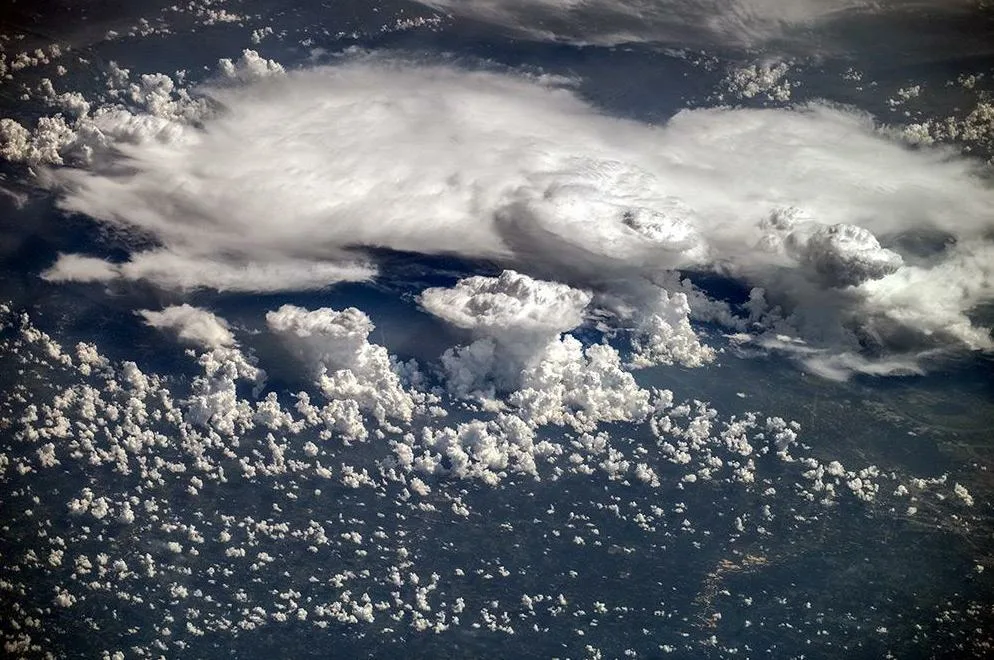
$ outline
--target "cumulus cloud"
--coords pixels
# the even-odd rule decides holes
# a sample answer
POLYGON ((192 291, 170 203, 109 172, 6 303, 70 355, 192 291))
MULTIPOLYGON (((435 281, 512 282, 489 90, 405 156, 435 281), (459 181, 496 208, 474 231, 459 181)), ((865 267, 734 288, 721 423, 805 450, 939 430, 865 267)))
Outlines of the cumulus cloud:
POLYGON ((235 340, 226 321, 209 311, 186 304, 167 307, 159 311, 147 310, 139 310, 138 314, 143 317, 149 326, 172 331, 183 341, 204 348, 216 348, 235 344, 235 340))
POLYGON ((66 146, 75 142, 77 136, 62 117, 58 115, 54 117, 43 117, 39 119, 33 131, 26 128, 15 120, 7 118, 0 119, 0 157, 11 162, 21 162, 30 165, 43 165, 47 164, 60 165, 64 163, 61 152, 66 146))
POLYGON ((600 422, 639 421, 650 411, 650 393, 639 387, 633 376, 622 367, 620 355, 610 346, 598 344, 584 348, 576 338, 567 336, 548 345, 537 364, 529 367, 522 373, 520 389, 511 394, 508 401, 519 408, 522 418, 535 425, 547 424, 568 425, 581 430, 593 431, 600 422))
POLYGON ((56 262, 42 273, 42 278, 54 282, 94 282, 109 281, 119 277, 119 271, 116 265, 99 258, 70 254, 59 254, 56 262))
POLYGON ((690 321, 691 311, 687 295, 681 291, 671 294, 661 289, 656 298, 648 301, 644 308, 637 312, 632 363, 637 367, 678 363, 685 366, 697 367, 713 361, 716 351, 704 344, 692 327, 690 321))
POLYGON ((766 245, 783 251, 805 268, 819 281, 828 286, 853 286, 894 273, 903 265, 903 258, 892 250, 882 248, 877 238, 865 228, 847 224, 823 225, 815 222, 795 220, 796 209, 784 209, 773 212, 767 225, 772 231, 763 238, 766 245))
MULTIPOLYGON (((558 283, 540 280, 509 270, 496 277, 477 276, 463 279, 451 288, 428 288, 418 299, 424 310, 470 332, 475 342, 449 350, 441 357, 449 391, 458 396, 494 396, 498 389, 510 391, 507 401, 528 424, 538 426, 546 424, 569 425, 581 430, 592 430, 602 421, 633 421, 642 419, 649 410, 649 393, 639 387, 631 373, 624 369, 618 350, 602 343, 586 347, 575 337, 562 334, 582 324, 584 311, 593 298, 590 293, 558 283)), ((684 308, 676 310, 687 327, 667 336, 649 336, 648 347, 637 352, 648 365, 671 360, 680 350, 681 340, 702 349, 687 320, 686 297, 676 294, 684 308), (674 340, 673 334, 683 334, 680 340, 674 340)), ((664 323, 656 313, 644 316, 664 323)))
POLYGON ((509 343, 530 340, 530 336, 544 342, 579 325, 583 321, 582 313, 591 299, 590 294, 564 284, 539 280, 511 270, 506 270, 497 277, 476 276, 463 279, 451 288, 430 288, 421 293, 418 300, 424 309, 458 327, 468 329, 479 335, 503 339, 508 338, 509 343))
MULTIPOLYGON (((716 109, 682 111, 661 126, 603 116, 568 89, 531 78, 359 57, 342 63, 209 90, 222 109, 198 125, 173 121, 168 139, 127 143, 97 158, 100 167, 51 171, 62 208, 153 236, 162 246, 120 267, 121 274, 188 288, 219 283, 226 288, 272 290, 319 287, 331 281, 369 277, 370 269, 356 263, 355 251, 367 247, 490 258, 520 271, 626 299, 630 306, 651 308, 661 289, 632 282, 670 282, 673 269, 716 273, 765 290, 770 309, 754 311, 750 322, 788 324, 809 339, 854 342, 853 327, 893 324, 895 333, 879 332, 885 346, 891 335, 917 333, 930 341, 936 337, 912 325, 928 311, 943 314, 930 323, 962 330, 945 335, 958 342, 969 333, 983 334, 967 313, 991 294, 982 284, 939 309, 911 287, 916 275, 887 242, 908 230, 938 230, 961 244, 987 245, 994 193, 983 184, 972 163, 938 149, 911 150, 877 130, 869 116, 820 104, 776 110, 716 109), (798 215, 792 228, 771 228, 770 217, 792 207, 798 215), (127 172, 111 166, 116 158, 126 158, 127 172)), ((913 268, 942 273, 953 281, 991 278, 951 252, 938 253, 913 268)), ((685 335, 680 314, 658 314, 670 326, 647 330, 659 336, 685 335)), ((680 298, 667 298, 666 310, 681 308, 680 298)), ((700 300, 690 297, 691 313, 700 300)))
POLYGON ((251 82, 274 76, 279 76, 285 74, 285 69, 276 61, 264 58, 255 50, 246 49, 236 61, 226 57, 218 61, 218 72, 223 77, 241 82, 251 82))
POLYGON ((475 390, 484 389, 495 382, 498 387, 508 388, 517 386, 522 371, 539 361, 552 343, 557 341, 560 334, 579 325, 583 319, 583 311, 591 300, 591 294, 560 283, 538 280, 508 269, 498 277, 475 276, 463 279, 451 288, 430 288, 421 293, 418 300, 425 310, 461 328, 470 330, 476 341, 468 346, 450 350, 442 358, 453 391, 464 395, 475 390))
MULTIPOLYGON (((339 418, 354 417, 354 411, 348 410, 352 405, 368 411, 381 422, 388 418, 411 419, 418 402, 415 394, 406 390, 401 380, 402 375, 409 379, 417 377, 414 366, 397 363, 384 346, 369 343, 368 338, 375 326, 365 313, 352 307, 341 310, 326 308, 311 310, 291 305, 285 305, 266 314, 269 329, 279 335, 313 373, 322 392, 332 403, 320 414, 334 426, 339 418)), ((365 430, 358 418, 353 426, 354 435, 364 436, 365 430)))

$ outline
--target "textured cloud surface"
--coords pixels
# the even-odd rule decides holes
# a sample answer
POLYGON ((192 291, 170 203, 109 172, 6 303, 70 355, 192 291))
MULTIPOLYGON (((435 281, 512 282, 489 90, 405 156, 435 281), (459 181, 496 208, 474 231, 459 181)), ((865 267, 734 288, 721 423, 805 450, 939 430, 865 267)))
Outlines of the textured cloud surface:
POLYGON ((458 327, 470 330, 476 340, 471 345, 448 351, 442 358, 448 377, 450 389, 463 394, 485 388, 493 381, 500 387, 509 388, 518 386, 522 372, 542 360, 551 344, 558 342, 560 334, 581 324, 583 311, 591 300, 590 294, 559 283, 537 280, 513 271, 505 271, 498 277, 471 277, 460 281, 453 288, 431 288, 421 294, 419 301, 424 309, 458 327))
POLYGON ((950 9, 967 4, 954 0, 943 4, 913 0, 885 0, 881 2, 861 0, 566 0, 419 0, 424 4, 457 16, 483 21, 534 39, 603 44, 638 42, 709 44, 748 46, 775 39, 796 36, 796 32, 839 18, 865 12, 908 8, 919 9, 938 6, 950 9))
POLYGON ((464 279, 451 288, 431 288, 421 293, 420 302, 425 309, 459 327, 469 329, 484 336, 533 335, 546 341, 579 325, 582 320, 582 312, 592 298, 589 294, 559 283, 539 281, 512 271, 504 271, 498 278, 477 276, 464 279))
MULTIPOLYGON (((366 58, 210 90, 220 110, 195 124, 179 117, 166 132, 156 123, 155 138, 116 145, 120 154, 96 151, 91 168, 51 171, 63 208, 156 237, 162 247, 114 267, 124 277, 149 279, 164 286, 267 290, 314 288, 336 281, 369 277, 371 270, 356 263, 355 250, 370 246, 494 259, 533 274, 617 294, 638 308, 656 306, 661 289, 632 282, 664 282, 672 269, 714 271, 761 290, 770 310, 752 309, 752 320, 768 327, 785 324, 819 341, 855 344, 851 328, 870 324, 883 346, 895 335, 919 332, 918 319, 929 318, 923 338, 986 348, 990 338, 967 317, 971 308, 989 298, 989 275, 963 255, 986 251, 994 197, 967 161, 940 149, 911 150, 877 131, 869 117, 842 109, 816 105, 776 110, 715 109, 683 111, 661 126, 606 117, 569 90, 524 77, 366 58), (928 230, 952 236, 953 247, 910 265, 887 242, 900 235, 928 230), (938 307, 919 281, 940 272, 952 286, 969 278, 968 293, 938 307)), ((47 275, 52 279, 110 278, 107 268, 65 255, 47 275)), ((642 323, 649 334, 688 333, 677 313, 663 329, 657 322, 642 323)), ((705 361, 690 354, 679 361, 705 361)))
POLYGON ((397 363, 384 347, 369 342, 368 337, 375 327, 367 315, 354 307, 339 311, 328 308, 309 310, 291 305, 285 305, 266 314, 266 321, 271 331, 280 336, 305 364, 316 368, 316 381, 322 392, 331 402, 318 414, 350 436, 364 437, 366 432, 358 409, 368 410, 381 422, 389 417, 410 420, 416 405, 415 399, 402 386, 400 375, 411 370, 397 363))
POLYGON ((149 326, 170 330, 176 333, 180 340, 205 348, 214 348, 233 345, 235 341, 226 321, 206 310, 185 304, 166 308, 160 311, 144 310, 138 311, 149 326))

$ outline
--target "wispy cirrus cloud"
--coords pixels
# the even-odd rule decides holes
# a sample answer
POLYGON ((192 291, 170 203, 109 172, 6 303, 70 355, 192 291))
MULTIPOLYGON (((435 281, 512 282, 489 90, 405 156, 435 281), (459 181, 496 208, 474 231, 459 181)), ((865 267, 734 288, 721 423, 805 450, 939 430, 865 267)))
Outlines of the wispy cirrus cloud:
POLYGON ((454 16, 485 22, 529 39, 587 44, 610 45, 633 42, 695 46, 754 47, 776 40, 797 41, 810 38, 810 31, 837 20, 865 14, 891 14, 927 10, 943 12, 970 10, 974 4, 965 1, 893 0, 876 1, 860 0, 572 0, 565 2, 545 0, 418 0, 424 4, 454 16))

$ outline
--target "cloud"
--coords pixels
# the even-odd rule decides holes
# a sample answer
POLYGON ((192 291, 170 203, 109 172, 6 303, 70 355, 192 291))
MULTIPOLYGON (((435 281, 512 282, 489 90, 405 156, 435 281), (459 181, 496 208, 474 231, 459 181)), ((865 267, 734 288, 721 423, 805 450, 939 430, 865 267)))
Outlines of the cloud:
MULTIPOLYGON (((370 412, 380 424, 390 417, 409 421, 423 397, 404 388, 401 378, 416 379, 416 368, 410 364, 400 364, 390 355, 385 347, 371 343, 367 340, 375 326, 365 313, 352 307, 341 310, 326 308, 311 310, 291 305, 284 305, 278 309, 266 313, 266 321, 270 330, 282 338, 314 375, 322 392, 330 402, 319 415, 327 419, 329 427, 338 424, 341 418, 355 418, 354 406, 370 412)), ((365 429, 359 419, 352 426, 356 437, 365 437, 365 429)))
MULTIPOLYGON (((869 115, 817 104, 788 109, 706 109, 682 111, 661 126, 605 116, 554 81, 367 57, 208 90, 220 110, 196 124, 174 118, 165 139, 129 141, 94 155, 92 167, 49 170, 61 207, 155 239, 161 246, 119 267, 122 275, 185 288, 198 286, 271 291, 321 287, 333 281, 368 278, 373 270, 355 257, 365 246, 490 259, 524 273, 617 298, 648 313, 674 281, 675 269, 716 274, 765 291, 763 310, 755 305, 749 320, 766 326, 787 325, 806 339, 857 351, 869 327, 883 349, 910 336, 931 349, 937 339, 981 348, 986 330, 971 320, 968 312, 991 297, 991 275, 961 254, 964 245, 988 250, 994 192, 984 185, 974 163, 942 149, 912 149, 880 132, 869 115), (955 247, 909 263, 892 243, 910 230, 948 234, 955 247), (919 281, 941 272, 950 286, 965 293, 940 305, 924 294, 919 281), (790 215, 790 227, 770 222, 790 215)), ((667 297, 659 315, 676 335, 691 339, 682 325, 679 298, 667 297)), ((690 297, 691 313, 711 303, 696 294, 690 297)))
POLYGON ((375 275, 375 270, 371 267, 356 263, 340 263, 317 260, 281 259, 270 261, 232 260, 216 255, 192 255, 174 251, 157 250, 133 254, 128 261, 119 264, 92 257, 73 254, 60 254, 55 264, 42 273, 43 278, 50 281, 104 282, 119 279, 150 282, 163 288, 183 290, 210 289, 221 291, 262 292, 322 289, 337 283, 367 281, 375 275))
POLYGON ((569 0, 565 2, 547 0, 418 0, 423 4, 456 16, 489 23, 529 39, 604 45, 637 42, 690 45, 755 46, 776 39, 800 39, 803 31, 843 18, 863 13, 897 11, 908 9, 953 9, 969 7, 967 2, 953 0, 942 3, 917 0, 886 0, 880 3, 861 0, 569 0))
POLYGON ((883 278, 865 283, 857 291, 863 298, 863 308, 869 311, 869 318, 876 322, 877 333, 884 334, 913 328, 932 340, 937 347, 951 341, 973 350, 994 350, 994 339, 989 328, 974 322, 967 312, 989 303, 994 295, 994 243, 979 239, 962 241, 948 250, 945 258, 936 264, 906 266, 883 278))
POLYGON ((152 327, 173 331, 180 340, 208 349, 235 345, 235 339, 230 330, 227 322, 209 311, 186 304, 167 307, 160 311, 146 310, 139 310, 138 314, 142 316, 147 324, 152 327))
POLYGON ((633 376, 622 367, 620 355, 610 346, 597 344, 584 348, 578 340, 570 335, 547 346, 538 363, 528 368, 522 373, 520 388, 509 396, 510 403, 518 408, 520 416, 533 425, 551 424, 569 425, 579 430, 593 431, 600 422, 641 421, 651 410, 649 392, 639 387, 633 376))
POLYGON ((831 380, 843 381, 848 379, 853 373, 875 376, 899 376, 920 375, 924 374, 924 370, 913 356, 905 359, 893 358, 875 360, 851 353, 840 353, 829 355, 812 355, 801 360, 803 367, 810 372, 831 380))
MULTIPOLYGON (((253 383, 253 398, 258 397, 266 383, 266 372, 257 366, 254 356, 242 352, 225 320, 204 309, 182 304, 158 310, 141 310, 137 312, 149 326, 174 333, 179 340, 203 350, 196 358, 203 372, 192 380, 190 393, 184 402, 184 418, 188 423, 209 429, 224 436, 234 436, 247 431, 253 423, 244 402, 238 396, 238 380, 253 383)), ((131 369, 140 377, 136 366, 131 369)))
POLYGON ((691 310, 687 295, 681 291, 671 294, 661 289, 654 300, 646 300, 647 304, 635 314, 636 323, 632 361, 633 366, 644 367, 661 364, 679 364, 689 367, 697 367, 712 362, 715 357, 715 351, 701 342, 700 338, 691 326, 690 319, 691 310))
POLYGON ((221 76, 244 83, 257 81, 274 76, 279 76, 285 74, 285 69, 276 61, 263 58, 255 50, 245 49, 239 59, 222 58, 218 63, 218 71, 221 76))
POLYGON ((523 336, 535 336, 542 340, 547 340, 579 325, 583 319, 583 311, 592 298, 590 294, 561 283, 541 281, 511 270, 504 270, 499 277, 476 276, 463 279, 451 288, 431 288, 422 292, 418 299, 424 309, 458 327, 473 331, 476 335, 500 338, 509 337, 514 341, 523 336))
POLYGON ((29 130, 13 119, 6 118, 0 119, 0 157, 11 162, 21 162, 31 165, 53 164, 60 165, 64 162, 60 153, 63 148, 74 141, 75 135, 62 116, 58 115, 54 117, 43 117, 39 119, 34 130, 29 130))
POLYGON ((875 235, 864 228, 847 224, 822 225, 812 221, 796 221, 796 209, 784 209, 771 214, 767 227, 771 228, 764 241, 767 246, 785 253, 798 262, 800 266, 808 270, 811 276, 826 286, 834 287, 855 286, 869 280, 879 279, 899 270, 903 264, 902 256, 892 250, 882 248, 875 235))
POLYGON ((375 326, 365 313, 352 307, 339 311, 328 308, 321 308, 314 311, 292 305, 283 305, 278 309, 266 313, 266 321, 270 329, 290 341, 305 360, 333 370, 361 367, 373 347, 367 339, 375 326))
POLYGON ((581 324, 584 310, 591 300, 590 294, 564 284, 540 280, 507 269, 498 277, 475 276, 463 279, 451 288, 430 288, 421 293, 417 301, 426 311, 459 327, 470 331, 476 341, 468 346, 450 350, 441 359, 448 374, 450 390, 462 395, 496 386, 505 389, 517 387, 523 370, 533 366, 544 357, 550 345, 558 341, 561 334, 581 324))
POLYGON ((740 354, 743 347, 754 346, 761 349, 782 354, 796 361, 803 370, 829 380, 845 381, 855 374, 874 376, 899 376, 922 375, 926 372, 921 361, 930 357, 929 352, 898 354, 881 357, 869 357, 846 351, 838 352, 831 352, 823 348, 812 347, 802 340, 794 337, 772 333, 756 336, 740 333, 728 336, 731 343, 740 354))
POLYGON ((116 265, 102 259, 80 255, 59 253, 56 263, 42 273, 42 279, 53 282, 105 282, 118 278, 120 274, 116 265))
MULTIPOLYGON (((639 387, 631 373, 625 370, 617 350, 603 343, 585 347, 577 338, 563 334, 581 324, 592 294, 560 283, 539 280, 507 269, 497 277, 474 276, 459 281, 451 288, 428 288, 419 297, 420 306, 434 315, 470 332, 475 342, 448 350, 441 359, 449 390, 453 395, 495 397, 497 390, 510 391, 507 401, 529 425, 569 425, 581 430, 593 430, 601 421, 637 421, 649 412, 649 393, 639 387)), ((664 295, 663 299, 638 316, 647 324, 635 349, 641 366, 663 362, 708 360, 714 353, 701 347, 687 320, 686 296, 675 294, 672 300, 664 295)))

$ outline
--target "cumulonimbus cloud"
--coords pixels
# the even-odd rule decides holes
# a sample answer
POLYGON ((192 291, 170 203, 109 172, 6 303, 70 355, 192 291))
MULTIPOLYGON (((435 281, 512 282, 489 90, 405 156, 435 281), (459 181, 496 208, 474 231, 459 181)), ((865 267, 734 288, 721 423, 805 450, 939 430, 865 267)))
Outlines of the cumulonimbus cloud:
MULTIPOLYGON (((941 149, 911 149, 878 131, 869 115, 824 105, 769 110, 713 109, 682 111, 661 126, 608 117, 557 84, 528 77, 365 58, 210 90, 221 110, 196 125, 178 120, 173 129, 96 156, 94 168, 51 170, 62 208, 153 236, 161 245, 155 252, 136 254, 119 272, 182 286, 193 262, 209 274, 192 280, 238 281, 237 272, 265 272, 264 290, 312 288, 339 269, 354 280, 370 274, 355 264, 355 250, 370 247, 491 258, 522 271, 594 289, 641 291, 631 303, 638 306, 654 296, 651 286, 626 287, 631 281, 662 282, 676 269, 717 272, 763 290, 766 301, 801 332, 817 323, 828 328, 823 337, 844 336, 853 325, 873 324, 885 346, 891 324, 901 336, 919 331, 929 340, 989 348, 989 334, 968 318, 970 309, 990 298, 990 276, 962 255, 988 249, 994 193, 977 176, 974 163, 941 149), (906 265, 889 239, 918 230, 948 235, 952 247, 906 265), (919 285, 932 271, 952 282, 981 279, 956 301, 936 306, 933 289, 919 285), (770 219, 792 216, 791 228, 770 219), (928 315, 928 328, 915 325, 928 315)), ((88 262, 64 262, 65 278, 92 271, 105 280, 109 272, 88 262)))

